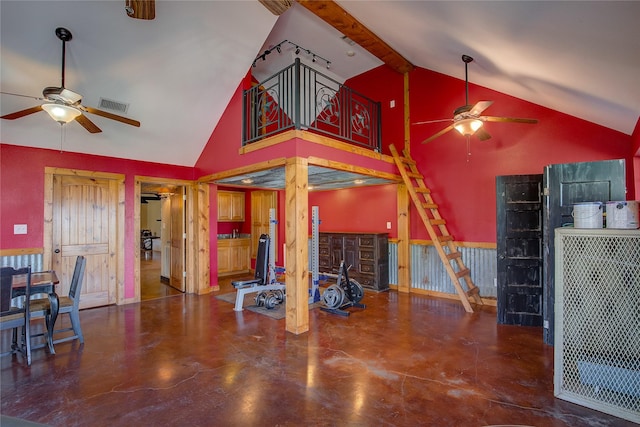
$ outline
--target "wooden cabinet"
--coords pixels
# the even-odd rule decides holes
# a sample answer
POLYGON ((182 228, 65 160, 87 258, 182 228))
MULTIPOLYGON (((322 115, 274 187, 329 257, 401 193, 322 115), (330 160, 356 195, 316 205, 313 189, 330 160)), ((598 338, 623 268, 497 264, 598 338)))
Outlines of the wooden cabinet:
POLYGON ((218 239, 218 276, 250 272, 250 245, 251 239, 247 238, 239 238, 235 239, 218 239))
POLYGON ((351 266, 349 277, 355 279, 365 288, 380 291, 388 290, 389 286, 388 235, 384 233, 327 233, 321 232, 319 236, 319 272, 337 273, 340 266, 340 262, 344 260, 347 266, 351 266))
POLYGON ((222 190, 218 192, 218 221, 240 222, 244 222, 245 218, 245 192, 226 191, 222 190))

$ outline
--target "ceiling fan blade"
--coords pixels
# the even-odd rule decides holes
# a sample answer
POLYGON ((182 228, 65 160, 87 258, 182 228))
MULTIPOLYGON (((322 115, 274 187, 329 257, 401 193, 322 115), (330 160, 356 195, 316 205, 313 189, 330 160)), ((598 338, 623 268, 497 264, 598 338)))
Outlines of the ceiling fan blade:
POLYGON ((155 18, 155 0, 125 0, 125 8, 127 15, 135 19, 152 20, 155 18))
POLYGON ((423 141, 422 144, 428 143, 429 142, 443 135, 448 132, 454 128, 453 124, 452 124, 447 127, 423 141))
POLYGON ((430 120, 426 121, 414 122, 413 125, 427 124, 434 123, 445 122, 449 122, 453 120, 451 119, 438 119, 436 120, 430 120))
POLYGON ((510 122, 530 124, 534 124, 539 123, 537 119, 522 118, 502 117, 484 116, 480 116, 482 117, 477 117, 481 120, 491 122, 510 122))
POLYGON ((40 97, 35 97, 35 96, 19 94, 7 92, 0 92, 2 94, 21 97, 32 99, 39 101, 44 101, 47 99, 40 97))
POLYGON ((491 136, 483 127, 476 131, 475 135, 477 136, 480 141, 484 141, 489 139, 492 137, 491 136))
POLYGON ((479 101, 469 110, 468 114, 476 116, 480 114, 489 107, 493 104, 493 101, 479 101))
POLYGON ((140 122, 135 120, 114 114, 101 110, 90 107, 82 106, 80 108, 87 112, 94 114, 127 124, 138 127, 140 127, 140 122))
POLYGON ((83 114, 82 114, 75 118, 75 119, 78 123, 91 133, 98 133, 102 132, 100 128, 99 128, 87 117, 83 114))
POLYGON ((8 114, 0 117, 0 118, 4 119, 11 120, 17 119, 37 112, 42 111, 42 107, 39 105, 34 107, 8 114))

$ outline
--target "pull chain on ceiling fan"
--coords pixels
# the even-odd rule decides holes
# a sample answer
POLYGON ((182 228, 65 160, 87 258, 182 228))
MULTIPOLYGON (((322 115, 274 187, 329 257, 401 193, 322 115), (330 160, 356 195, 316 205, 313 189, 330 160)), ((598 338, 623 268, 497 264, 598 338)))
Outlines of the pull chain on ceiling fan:
POLYGON ((60 27, 55 30, 56 35, 62 42, 61 81, 61 87, 45 87, 42 92, 43 98, 6 92, 0 92, 7 95, 24 97, 46 102, 40 105, 5 115, 0 117, 1 119, 14 120, 44 110, 56 121, 62 125, 75 120, 88 131, 91 133, 97 133, 102 132, 100 128, 93 123, 84 113, 90 113, 133 126, 140 127, 140 122, 135 120, 94 108, 81 105, 82 96, 70 90, 65 87, 65 73, 66 43, 72 39, 72 34, 68 29, 60 27))
POLYGON ((455 110, 453 119, 444 119, 424 121, 413 123, 416 124, 424 124, 451 121, 450 125, 423 141, 423 144, 431 141, 441 136, 454 129, 467 138, 475 134, 480 141, 489 140, 491 136, 484 128, 484 122, 512 122, 519 123, 534 124, 539 121, 535 119, 485 116, 480 116, 481 113, 493 104, 493 101, 479 101, 473 106, 469 104, 468 64, 475 60, 470 56, 466 55, 462 55, 462 60, 465 65, 465 105, 459 107, 455 110))

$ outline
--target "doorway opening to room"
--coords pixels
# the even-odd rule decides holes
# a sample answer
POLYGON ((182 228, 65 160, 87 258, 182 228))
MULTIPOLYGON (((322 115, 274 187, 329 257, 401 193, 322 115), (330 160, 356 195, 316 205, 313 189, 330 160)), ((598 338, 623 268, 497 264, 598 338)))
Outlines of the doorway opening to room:
POLYGON ((179 182, 159 182, 154 180, 149 182, 141 181, 139 185, 140 196, 137 202, 139 214, 139 229, 137 233, 139 237, 139 279, 138 294, 141 301, 183 294, 186 290, 186 187, 179 182))

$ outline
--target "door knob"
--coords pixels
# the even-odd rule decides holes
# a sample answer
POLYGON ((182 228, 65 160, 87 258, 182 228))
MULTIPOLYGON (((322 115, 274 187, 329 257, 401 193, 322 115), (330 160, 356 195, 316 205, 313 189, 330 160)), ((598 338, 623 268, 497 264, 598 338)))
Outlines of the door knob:
POLYGON ((54 252, 55 253, 57 254, 60 253, 60 249, 55 249, 54 252))

